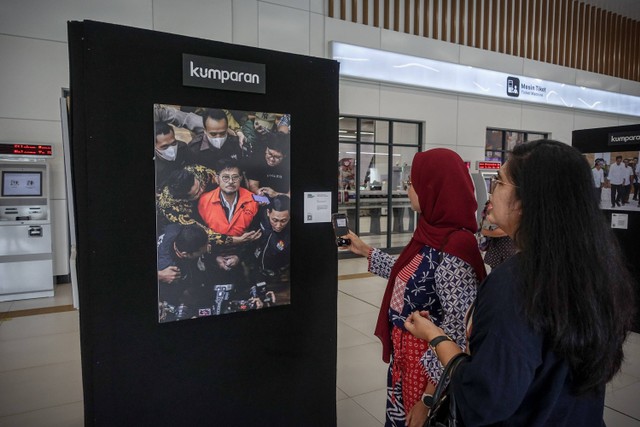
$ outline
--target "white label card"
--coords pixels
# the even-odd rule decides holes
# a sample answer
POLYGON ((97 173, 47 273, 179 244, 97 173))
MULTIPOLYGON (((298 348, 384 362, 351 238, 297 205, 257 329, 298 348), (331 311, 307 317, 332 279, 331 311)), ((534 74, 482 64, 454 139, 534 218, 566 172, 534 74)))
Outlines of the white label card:
POLYGON ((628 229, 628 214, 613 213, 612 216, 611 224, 611 228, 618 229, 628 229))
POLYGON ((304 212, 305 214, 304 223, 314 223, 331 222, 331 212, 332 192, 304 192, 304 212))

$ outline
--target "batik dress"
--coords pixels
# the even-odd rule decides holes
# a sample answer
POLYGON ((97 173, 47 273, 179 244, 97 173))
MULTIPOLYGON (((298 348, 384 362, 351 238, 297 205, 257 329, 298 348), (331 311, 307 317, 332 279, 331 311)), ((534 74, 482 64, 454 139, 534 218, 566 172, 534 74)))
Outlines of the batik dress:
MULTIPOLYGON (((461 259, 425 245, 398 274, 395 281, 391 298, 389 313, 389 319, 392 324, 392 336, 393 348, 387 381, 386 426, 405 426, 406 416, 415 403, 419 401, 429 381, 435 385, 439 379, 443 368, 426 341, 416 338, 406 331, 404 324, 407 317, 416 310, 427 310, 435 324, 442 328, 446 334, 458 344, 462 349, 466 348, 464 317, 469 307, 475 299, 478 280, 472 267, 461 259)), ((369 253, 369 272, 388 279, 396 259, 375 248, 369 253)))

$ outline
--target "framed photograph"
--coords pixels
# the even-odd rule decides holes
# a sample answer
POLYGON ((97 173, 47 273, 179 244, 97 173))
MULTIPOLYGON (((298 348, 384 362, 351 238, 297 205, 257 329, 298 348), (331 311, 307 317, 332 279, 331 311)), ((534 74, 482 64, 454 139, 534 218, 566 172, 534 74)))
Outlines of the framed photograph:
POLYGON ((585 153, 584 157, 590 165, 594 182, 594 190, 599 201, 601 209, 607 209, 631 211, 640 211, 640 170, 638 162, 639 151, 622 151, 618 152, 585 153))
POLYGON ((261 309, 290 304, 290 158, 291 115, 287 113, 240 111, 218 108, 154 104, 154 148, 157 246, 158 300, 158 319, 161 323, 261 309))

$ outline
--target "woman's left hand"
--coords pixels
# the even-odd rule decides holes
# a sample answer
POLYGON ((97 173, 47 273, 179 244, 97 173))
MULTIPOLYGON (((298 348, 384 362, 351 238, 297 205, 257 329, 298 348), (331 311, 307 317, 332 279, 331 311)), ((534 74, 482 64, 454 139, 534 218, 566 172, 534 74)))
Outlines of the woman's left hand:
POLYGON ((422 427, 427 419, 429 408, 420 401, 417 401, 409 412, 407 418, 406 423, 408 427, 422 427))
POLYGON ((406 330, 416 337, 429 342, 436 337, 441 335, 445 335, 444 331, 438 327, 430 320, 428 311, 414 311, 407 319, 404 324, 406 330))

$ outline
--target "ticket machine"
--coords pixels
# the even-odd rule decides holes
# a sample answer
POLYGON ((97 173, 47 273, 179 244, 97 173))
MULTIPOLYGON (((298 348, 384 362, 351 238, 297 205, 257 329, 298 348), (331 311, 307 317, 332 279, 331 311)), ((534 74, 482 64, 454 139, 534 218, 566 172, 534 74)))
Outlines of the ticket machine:
POLYGON ((482 212, 489 197, 489 193, 491 182, 491 178, 496 175, 501 166, 501 162, 489 161, 477 161, 476 166, 477 172, 471 173, 471 174, 475 188, 478 208, 477 213, 477 220, 479 224, 482 217, 482 212))
POLYGON ((0 142, 0 301, 7 301, 54 296, 50 202, 49 160, 52 156, 52 146, 43 145, 0 142))

